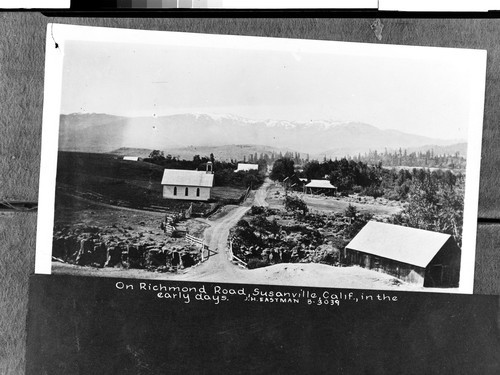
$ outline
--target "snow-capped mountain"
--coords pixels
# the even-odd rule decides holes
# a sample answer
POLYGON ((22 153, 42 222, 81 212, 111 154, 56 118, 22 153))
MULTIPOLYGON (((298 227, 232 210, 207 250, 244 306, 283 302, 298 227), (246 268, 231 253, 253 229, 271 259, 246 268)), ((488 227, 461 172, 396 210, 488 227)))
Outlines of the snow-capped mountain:
POLYGON ((354 155, 372 150, 377 150, 420 147, 428 145, 448 146, 458 142, 414 135, 393 130, 382 130, 371 125, 357 122, 343 122, 323 120, 313 120, 304 122, 277 120, 255 120, 233 115, 184 114, 154 117, 140 117, 132 118, 113 116, 102 114, 71 114, 61 115, 60 138, 59 146, 61 150, 107 152, 125 147, 167 150, 171 148, 234 145, 267 145, 279 149, 297 150, 298 152, 330 157, 345 155, 354 155))

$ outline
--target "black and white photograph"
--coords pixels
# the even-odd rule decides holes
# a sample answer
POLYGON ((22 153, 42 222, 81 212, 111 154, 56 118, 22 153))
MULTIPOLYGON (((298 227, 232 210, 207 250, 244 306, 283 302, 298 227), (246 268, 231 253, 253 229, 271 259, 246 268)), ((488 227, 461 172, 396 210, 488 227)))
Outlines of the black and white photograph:
POLYGON ((486 60, 486 52, 482 50, 147 31, 50 24, 48 28, 36 269, 37 273, 146 279, 452 293, 472 293, 474 268, 486 60))

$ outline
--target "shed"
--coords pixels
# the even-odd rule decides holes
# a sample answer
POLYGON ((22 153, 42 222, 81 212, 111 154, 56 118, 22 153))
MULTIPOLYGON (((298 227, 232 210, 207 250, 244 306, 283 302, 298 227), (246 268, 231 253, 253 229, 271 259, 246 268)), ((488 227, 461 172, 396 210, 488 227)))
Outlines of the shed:
POLYGON ((452 236, 448 234, 384 223, 369 221, 345 248, 344 257, 346 262, 351 265, 356 265, 392 275, 407 282, 418 284, 425 287, 457 287, 459 282, 461 251, 452 236))
POLYGON ((139 157, 135 156, 125 156, 124 155, 123 160, 130 161, 139 161, 140 159, 139 157))
POLYGON ((305 185, 304 190, 305 188, 304 193, 317 194, 322 194, 320 193, 329 194, 333 194, 336 192, 337 188, 331 184, 329 180, 325 180, 313 179, 310 182, 305 185))
POLYGON ((174 169, 165 169, 161 183, 163 186, 163 197, 168 199, 191 200, 206 201, 211 198, 211 190, 213 186, 214 178, 210 163, 207 163, 207 170, 205 171, 182 170, 174 169))
POLYGON ((238 163, 237 169, 236 172, 241 171, 245 171, 258 170, 259 166, 258 164, 242 163, 238 163))

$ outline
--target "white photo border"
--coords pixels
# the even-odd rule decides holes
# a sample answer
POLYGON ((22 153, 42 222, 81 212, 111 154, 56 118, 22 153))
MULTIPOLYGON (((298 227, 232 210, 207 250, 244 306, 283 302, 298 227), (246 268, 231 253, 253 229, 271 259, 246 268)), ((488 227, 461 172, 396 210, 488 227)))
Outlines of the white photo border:
POLYGON ((66 41, 102 42, 193 47, 234 48, 247 50, 327 53, 339 53, 357 56, 389 57, 437 60, 444 57, 455 59, 466 66, 471 74, 470 103, 464 208, 462 253, 459 288, 452 292, 469 294, 473 293, 476 243, 482 132, 484 109, 487 50, 361 43, 246 36, 188 33, 163 31, 139 30, 56 24, 48 24, 46 43, 44 101, 43 108, 42 141, 35 269, 36 274, 51 274, 52 240, 53 235, 58 143, 64 54, 66 41))

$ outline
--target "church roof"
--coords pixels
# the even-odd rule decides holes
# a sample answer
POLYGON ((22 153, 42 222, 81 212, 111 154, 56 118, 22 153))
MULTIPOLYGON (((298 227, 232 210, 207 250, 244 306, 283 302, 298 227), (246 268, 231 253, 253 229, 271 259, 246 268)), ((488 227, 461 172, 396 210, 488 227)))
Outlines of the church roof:
POLYGON ((172 185, 191 186, 208 187, 212 187, 214 179, 214 174, 203 171, 182 170, 174 169, 165 169, 161 183, 163 185, 172 185))

